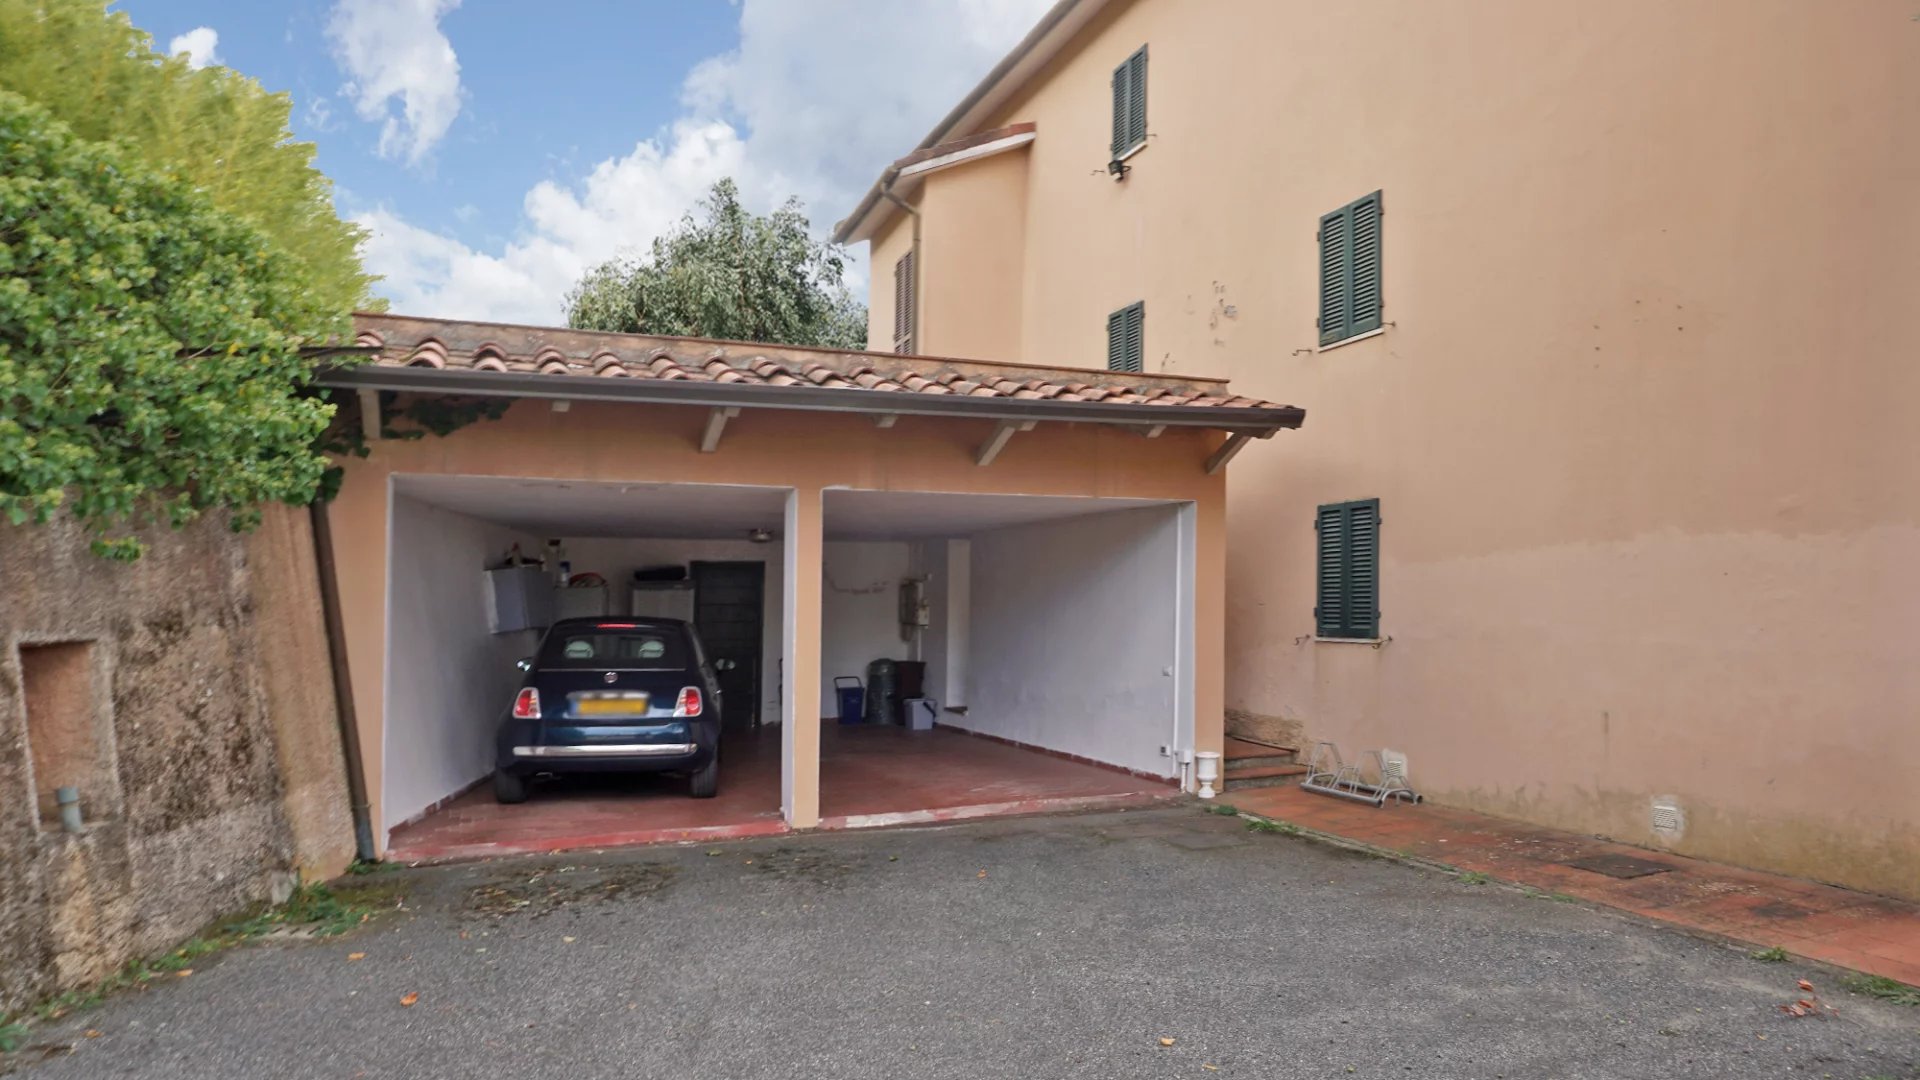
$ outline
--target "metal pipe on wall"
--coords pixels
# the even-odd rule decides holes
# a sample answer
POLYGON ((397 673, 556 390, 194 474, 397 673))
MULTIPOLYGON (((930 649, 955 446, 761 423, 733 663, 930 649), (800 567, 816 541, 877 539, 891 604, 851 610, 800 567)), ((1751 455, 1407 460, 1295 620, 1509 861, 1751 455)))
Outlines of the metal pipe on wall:
POLYGON ((324 501, 315 501, 310 508, 322 605, 331 664, 337 715, 346 770, 357 858, 365 862, 373 862, 378 855, 372 831, 370 808, 347 657, 344 626, 340 608, 334 551, 324 501))

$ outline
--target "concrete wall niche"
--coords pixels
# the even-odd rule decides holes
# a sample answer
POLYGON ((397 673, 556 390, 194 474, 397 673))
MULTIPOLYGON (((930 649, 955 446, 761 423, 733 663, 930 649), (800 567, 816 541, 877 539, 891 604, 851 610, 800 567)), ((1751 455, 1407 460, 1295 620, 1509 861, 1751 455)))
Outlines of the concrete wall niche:
POLYGON ((94 641, 21 642, 18 653, 33 792, 41 831, 58 831, 61 827, 56 792, 65 786, 77 789, 83 816, 109 816, 117 803, 109 726, 104 723, 96 690, 96 646, 94 641))

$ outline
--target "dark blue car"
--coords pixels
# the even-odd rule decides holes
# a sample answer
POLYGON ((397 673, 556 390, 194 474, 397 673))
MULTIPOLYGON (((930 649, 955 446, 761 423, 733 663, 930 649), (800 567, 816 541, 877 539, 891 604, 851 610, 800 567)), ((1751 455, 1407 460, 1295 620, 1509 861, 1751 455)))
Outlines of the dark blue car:
POLYGON ((718 679, 693 628, 683 621, 651 618, 584 618, 562 620, 549 627, 535 656, 519 662, 526 675, 498 731, 494 792, 499 803, 518 803, 527 799, 530 783, 536 776, 588 772, 683 772, 689 776, 691 795, 701 799, 717 794, 721 715, 718 679))

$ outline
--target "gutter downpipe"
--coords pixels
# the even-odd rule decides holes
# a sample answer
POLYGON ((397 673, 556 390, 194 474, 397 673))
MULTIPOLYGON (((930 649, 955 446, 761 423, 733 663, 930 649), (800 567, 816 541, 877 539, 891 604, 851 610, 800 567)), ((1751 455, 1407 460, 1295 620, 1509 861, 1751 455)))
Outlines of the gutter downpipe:
POLYGON ((336 712, 346 769, 357 860, 372 863, 378 858, 372 831, 370 808, 347 657, 344 627, 340 608, 335 557, 324 500, 317 499, 309 505, 336 705, 336 712))
POLYGON ((925 327, 921 317, 923 307, 921 239, 921 213, 914 207, 893 193, 893 185, 899 174, 897 169, 891 169, 883 180, 880 195, 909 215, 911 220, 912 286, 913 310, 911 314, 912 326, 911 353, 924 356, 923 344, 925 327))

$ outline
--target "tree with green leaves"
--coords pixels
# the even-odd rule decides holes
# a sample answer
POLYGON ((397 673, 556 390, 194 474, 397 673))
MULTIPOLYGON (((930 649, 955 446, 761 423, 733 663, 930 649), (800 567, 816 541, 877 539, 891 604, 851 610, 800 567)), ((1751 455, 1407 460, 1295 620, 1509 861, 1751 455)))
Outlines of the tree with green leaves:
POLYGON ((735 182, 726 178, 716 184, 697 209, 653 242, 646 256, 608 261, 585 274, 567 296, 568 323, 573 328, 860 349, 866 347, 867 311, 844 286, 844 260, 837 247, 814 239, 797 198, 768 215, 754 215, 742 207, 735 182))
POLYGON ((263 501, 308 502, 314 497, 329 460, 315 448, 335 408, 309 391, 315 361, 308 347, 351 330, 339 283, 316 284, 314 265, 292 256, 244 215, 222 208, 211 194, 135 154, 125 141, 101 142, 81 137, 38 105, 0 89, 0 513, 17 525, 69 510, 94 533, 97 552, 132 559, 142 548, 128 533, 153 520, 179 526, 211 509, 229 510, 237 529, 250 525, 263 501))
POLYGON ((123 142, 125 151, 177 182, 200 189, 212 205, 247 220, 291 263, 319 304, 341 312, 377 304, 357 253, 365 231, 336 215, 330 181, 313 166, 314 145, 292 140, 289 95, 269 93, 253 80, 221 66, 192 69, 185 60, 154 52, 149 36, 133 26, 125 13, 106 11, 106 0, 0 0, 0 86, 40 105, 82 139, 123 142))

